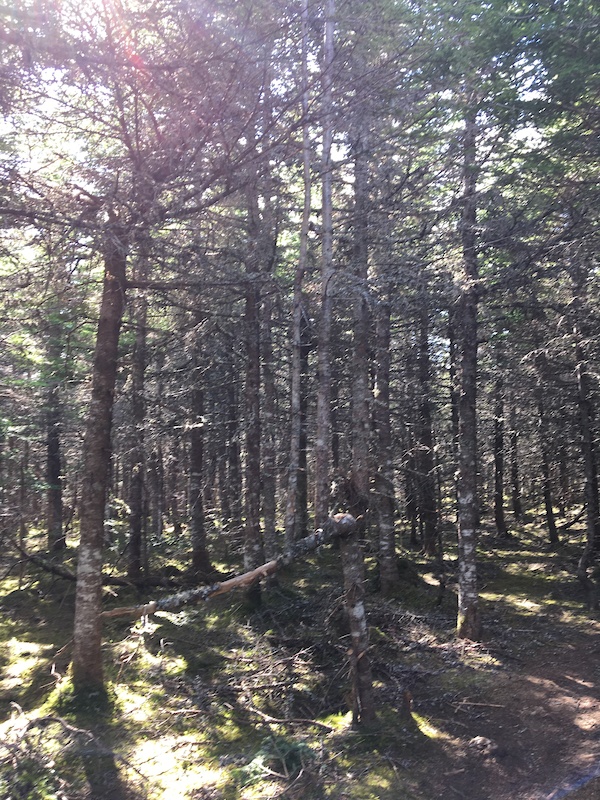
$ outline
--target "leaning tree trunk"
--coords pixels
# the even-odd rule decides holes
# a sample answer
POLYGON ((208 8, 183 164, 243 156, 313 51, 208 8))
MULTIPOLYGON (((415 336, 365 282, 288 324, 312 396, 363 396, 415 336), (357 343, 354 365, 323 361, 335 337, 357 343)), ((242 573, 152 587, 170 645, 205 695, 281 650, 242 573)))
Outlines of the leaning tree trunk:
POLYGON ((476 220, 477 132, 476 111, 468 109, 466 117, 464 136, 463 190, 463 207, 461 231, 463 263, 463 281, 458 310, 458 318, 460 349, 460 376, 458 466, 457 498, 458 502, 458 554, 459 558, 457 635, 461 638, 477 640, 481 637, 481 626, 477 580, 476 543, 477 539, 477 459, 476 410, 478 331, 477 313, 478 299, 478 265, 476 241, 476 220))
POLYGON ((104 260, 105 271, 99 321, 93 363, 91 394, 87 417, 83 451, 84 463, 81 484, 80 540, 78 556, 73 645, 72 675, 74 688, 77 693, 93 690, 104 691, 101 645, 101 596, 105 505, 110 471, 112 417, 117 370, 119 336, 125 301, 127 247, 125 231, 115 223, 106 232, 104 260))

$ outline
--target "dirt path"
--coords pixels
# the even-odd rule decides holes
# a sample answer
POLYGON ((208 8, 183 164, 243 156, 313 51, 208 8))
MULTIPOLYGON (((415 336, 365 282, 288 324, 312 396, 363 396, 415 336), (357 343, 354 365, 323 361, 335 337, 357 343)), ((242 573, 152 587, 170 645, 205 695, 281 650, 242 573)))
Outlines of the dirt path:
MULTIPOLYGON (((598 690, 600 674, 600 627, 597 622, 590 622, 586 630, 574 630, 566 625, 550 624, 547 618, 519 634, 525 644, 523 658, 512 656, 514 666, 499 673, 491 688, 473 698, 467 697, 456 708, 452 730, 466 746, 446 748, 437 789, 439 798, 466 798, 470 800, 560 800, 567 797, 571 800, 597 800, 600 796, 600 702, 598 690), (536 637, 541 635, 546 639, 537 646, 536 637)), ((503 642, 493 641, 487 643, 492 651, 502 652, 503 642)))

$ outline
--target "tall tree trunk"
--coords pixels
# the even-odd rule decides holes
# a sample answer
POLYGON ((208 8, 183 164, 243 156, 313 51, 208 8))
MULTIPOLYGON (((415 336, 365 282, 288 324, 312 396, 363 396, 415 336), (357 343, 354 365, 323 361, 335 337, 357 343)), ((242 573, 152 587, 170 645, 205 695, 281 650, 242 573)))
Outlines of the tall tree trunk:
POLYGON ((163 451, 160 442, 150 455, 148 469, 148 487, 149 491, 148 514, 150 521, 150 527, 153 538, 160 540, 163 534, 164 526, 165 489, 163 451))
POLYGON ((398 573, 396 557, 394 479, 392 433, 390 415, 390 320, 391 314, 389 300, 382 299, 377 306, 376 319, 376 340, 375 383, 373 413, 374 425, 376 433, 376 455, 378 467, 375 477, 374 486, 379 533, 379 570, 382 594, 391 594, 398 585, 398 573))
POLYGON ((135 339, 132 358, 131 377, 131 404, 133 436, 128 504, 130 509, 129 522, 128 565, 127 571, 128 578, 133 581, 139 581, 142 573, 144 546, 143 547, 145 508, 144 496, 145 478, 145 389, 147 317, 147 298, 142 295, 137 300, 135 308, 135 339))
POLYGON ((228 413, 227 424, 227 486, 229 493, 231 512, 231 525, 234 531, 239 532, 242 528, 242 505, 243 501, 242 474, 240 451, 240 429, 238 393, 236 380, 237 376, 235 365, 232 360, 229 366, 229 375, 227 391, 227 409, 228 413))
MULTIPOLYGON (((276 455, 276 391, 273 346, 273 333, 274 283, 270 281, 269 290, 265 294, 261 307, 262 317, 259 323, 261 338, 260 342, 262 371, 262 390, 261 427, 260 431, 261 473, 264 554, 267 561, 276 558, 279 552, 279 544, 277 540, 276 521, 277 462, 276 455)), ((278 229, 277 214, 271 197, 273 193, 271 187, 267 184, 262 201, 259 219, 257 263, 266 281, 273 274, 277 251, 278 229)), ((270 120, 270 97, 265 104, 265 114, 270 120)))
POLYGON ((309 0, 303 0, 302 7, 302 153, 304 194, 299 246, 299 254, 294 277, 292 323, 292 346, 290 380, 290 409, 291 417, 289 459, 285 522, 285 546, 288 553, 306 523, 306 403, 304 386, 305 348, 304 334, 307 328, 307 316, 304 305, 303 283, 308 263, 308 252, 311 206, 311 147, 308 115, 309 109, 308 66, 309 0))
POLYGON ((104 691, 101 645, 101 592, 105 506, 110 469, 112 415, 117 372, 119 336, 125 301, 127 242, 125 232, 119 224, 113 224, 106 232, 104 260, 105 271, 99 321, 93 363, 91 394, 87 418, 83 450, 84 462, 81 489, 80 538, 77 571, 72 672, 74 690, 79 693, 89 690, 104 691))
POLYGON ((272 337, 272 299, 270 295, 265 301, 263 311, 262 361, 263 369, 263 389, 264 397, 261 426, 262 438, 261 445, 262 467, 262 481, 263 495, 262 502, 264 526, 264 553, 267 561, 276 558, 279 550, 277 541, 276 524, 276 405, 273 346, 272 337))
POLYGON ((191 563, 193 574, 201 579, 209 576, 214 570, 208 553, 203 492, 204 466, 204 399, 202 366, 203 362, 202 351, 205 343, 201 335, 200 315, 198 315, 195 333, 193 381, 191 391, 189 458, 189 496, 190 534, 192 548, 191 563))
POLYGON ((429 351, 429 313, 426 303, 426 298, 422 296, 419 317, 418 351, 417 364, 419 393, 417 431, 417 438, 415 465, 419 510, 423 528, 423 552, 429 556, 435 556, 438 551, 438 515, 436 499, 436 492, 433 431, 430 394, 431 370, 429 351))
MULTIPOLYGON (((245 524, 244 553, 244 567, 247 572, 264 562, 260 515, 261 509, 261 444, 260 399, 261 362, 260 355, 260 299, 258 243, 260 232, 260 222, 257 196, 255 189, 248 194, 248 257, 246 265, 245 314, 246 354, 246 373, 244 401, 246 415, 244 504, 245 524)), ((260 604, 260 585, 257 581, 247 592, 251 604, 260 604)))
POLYGON ((182 527, 179 496, 180 474, 180 444, 179 439, 175 435, 167 462, 167 486, 166 490, 168 499, 169 518, 173 529, 173 535, 178 538, 182 535, 182 527))
POLYGON ((497 535, 501 538, 506 538, 510 536, 506 523, 504 508, 504 385, 503 378, 499 374, 494 385, 494 433, 493 437, 494 447, 494 513, 497 535))
POLYGON ((549 543, 553 546, 559 544, 559 538, 555 518, 553 505, 553 490, 551 476, 549 450, 549 436, 548 423, 542 393, 542 388, 538 387, 538 406, 539 434, 541 457, 542 461, 541 465, 542 473, 543 493, 545 512, 549 535, 549 543))
POLYGON ((521 487, 519 465, 517 412, 514 397, 511 401, 510 420, 510 471, 511 493, 511 504, 514 517, 517 522, 522 521, 524 517, 521 493, 521 487))
POLYGON ((350 511, 358 520, 359 535, 366 529, 364 516, 369 505, 369 479, 370 475, 369 452, 371 434, 370 425, 370 373, 369 342, 370 326, 368 261, 369 263, 368 222, 369 196, 368 133, 363 102, 361 106, 361 116, 356 128, 351 145, 354 163, 353 264, 357 290, 353 309, 353 343, 351 440, 352 446, 352 481, 358 506, 350 511))
POLYGON ((372 674, 368 650, 369 650, 368 628, 364 600, 364 562, 357 530, 340 540, 344 579, 345 599, 350 627, 351 642, 352 712, 353 725, 370 726, 377 720, 374 700, 372 674))
POLYGON ((315 447, 315 527, 321 527, 328 519, 329 505, 332 428, 331 421, 331 335, 333 308, 332 286, 334 278, 333 249, 332 161, 331 154, 333 134, 333 79, 335 0, 325 0, 325 27, 322 84, 323 132, 321 173, 322 189, 322 248, 320 316, 318 330, 317 416, 316 421, 317 428, 315 447))
POLYGON ((47 462, 46 467, 47 489, 47 514, 48 552, 59 556, 66 549, 66 538, 63 526, 63 491, 60 437, 61 414, 60 389, 59 383, 53 380, 48 389, 47 402, 47 462))
POLYGON ((584 494, 586 506, 586 543, 578 563, 577 574, 587 593, 588 605, 590 609, 598 609, 598 580, 594 576, 594 569, 600 542, 600 509, 598 489, 597 464, 594 444, 593 423, 593 410, 590 394, 589 377, 579 331, 576 327, 574 332, 576 340, 575 352, 582 453, 584 465, 584 494))
POLYGON ((448 319, 449 361, 449 376, 450 380, 449 393, 451 417, 452 453, 454 464, 458 466, 459 419, 460 382, 459 377, 460 363, 458 336, 458 307, 450 309, 448 319))
POLYGON ((476 544, 477 540, 477 460, 476 407, 478 332, 477 314, 478 298, 478 263, 476 243, 477 179, 477 133, 476 110, 468 109, 465 118, 463 176, 463 208, 461 229, 463 272, 458 318, 460 349, 459 447, 458 482, 457 490, 458 502, 458 554, 459 558, 457 635, 461 638, 479 640, 481 636, 481 626, 477 580, 476 544))

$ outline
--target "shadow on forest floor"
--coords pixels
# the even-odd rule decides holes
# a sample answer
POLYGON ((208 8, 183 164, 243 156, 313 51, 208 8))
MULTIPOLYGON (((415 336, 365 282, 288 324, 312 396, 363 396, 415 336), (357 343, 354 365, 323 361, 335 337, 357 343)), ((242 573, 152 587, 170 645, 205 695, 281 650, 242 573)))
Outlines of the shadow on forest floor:
MULTIPOLYGON (((398 597, 385 600, 373 590, 368 598, 372 661, 380 723, 375 730, 352 732, 348 713, 347 634, 337 553, 328 549, 289 570, 265 591, 263 608, 249 614, 240 595, 219 598, 201 607, 157 615, 142 625, 112 621, 106 628, 105 658, 113 702, 108 713, 69 710, 66 675, 73 602, 72 586, 30 571, 20 589, 14 576, 3 581, 0 662, 0 796, 21 797, 112 798, 254 800, 279 797, 307 800, 440 800, 453 797, 471 800, 589 800, 595 782, 583 783, 600 766, 599 621, 585 611, 573 570, 581 545, 577 531, 556 551, 549 550, 533 524, 524 527, 516 538, 501 542, 482 532, 480 570, 485 641, 477 644, 456 641, 453 635, 455 611, 451 552, 447 560, 449 587, 440 605, 433 567, 420 557, 406 555, 398 597), (413 698, 411 718, 402 713, 407 697, 413 698)), ((107 601, 121 606, 133 600, 122 593, 107 601)))

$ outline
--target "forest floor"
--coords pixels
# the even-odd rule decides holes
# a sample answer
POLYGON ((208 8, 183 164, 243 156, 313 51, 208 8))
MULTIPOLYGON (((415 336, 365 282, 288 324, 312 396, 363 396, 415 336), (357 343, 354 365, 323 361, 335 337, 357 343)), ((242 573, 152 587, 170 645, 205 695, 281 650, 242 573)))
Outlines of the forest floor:
MULTIPOLYGON (((67 672, 73 597, 72 585, 29 567, 20 578, 6 550, 0 590, 0 799, 11 800, 82 800, 88 798, 147 800, 327 800, 594 800, 600 798, 600 620, 585 610, 583 594, 574 577, 583 532, 571 527, 559 549, 549 550, 541 527, 530 521, 504 542, 484 530, 480 542, 480 580, 485 635, 482 643, 458 642, 454 637, 456 599, 453 590, 453 553, 448 553, 449 586, 441 602, 431 565, 417 555, 404 553, 398 597, 382 599, 369 578, 368 609, 379 725, 368 731, 353 731, 348 712, 347 630, 344 616, 338 552, 327 547, 304 563, 290 567, 266 591, 259 611, 246 609, 242 594, 219 597, 209 603, 135 623, 115 619, 106 626, 105 666, 110 685, 109 705, 74 707, 70 696, 67 672), (411 714, 406 713, 406 698, 412 698, 411 714)), ((176 544, 165 539, 155 548, 165 564, 176 565, 176 544)), ((121 591, 106 604, 125 605, 148 598, 121 591)), ((375 559, 367 558, 368 574, 375 574, 375 559)))

